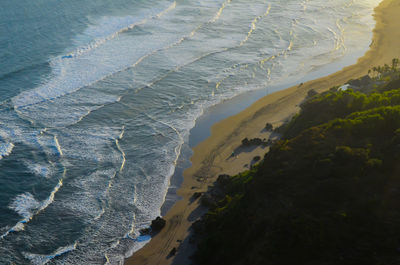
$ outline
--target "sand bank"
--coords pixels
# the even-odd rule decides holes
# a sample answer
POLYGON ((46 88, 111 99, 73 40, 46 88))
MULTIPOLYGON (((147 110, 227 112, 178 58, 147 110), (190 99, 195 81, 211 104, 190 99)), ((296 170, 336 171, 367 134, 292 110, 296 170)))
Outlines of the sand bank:
POLYGON ((358 59, 357 63, 328 76, 324 77, 274 93, 260 99, 248 108, 236 115, 230 117, 212 126, 210 137, 193 149, 194 153, 191 159, 193 165, 184 172, 184 181, 177 194, 183 197, 173 206, 164 217, 167 221, 166 227, 143 248, 126 260, 125 264, 130 265, 163 264, 176 264, 187 265, 191 263, 186 259, 191 254, 192 248, 188 239, 189 229, 193 221, 203 213, 204 209, 199 205, 198 200, 191 200, 194 193, 205 191, 218 175, 223 173, 234 174, 245 170, 254 156, 259 155, 263 156, 267 149, 258 148, 254 149, 238 149, 242 139, 246 137, 250 138, 259 137, 268 139, 269 133, 263 130, 267 121, 277 127, 299 110, 298 106, 305 97, 308 91, 312 89, 321 92, 334 86, 343 84, 350 79, 355 79, 367 74, 370 68, 381 65, 385 63, 390 64, 392 58, 400 58, 400 0, 384 0, 375 10, 376 25, 373 34, 373 40, 369 49, 364 56, 358 59), (178 249, 177 255, 170 258, 169 253, 174 247, 178 249), (230 156, 235 150, 235 157, 230 156))

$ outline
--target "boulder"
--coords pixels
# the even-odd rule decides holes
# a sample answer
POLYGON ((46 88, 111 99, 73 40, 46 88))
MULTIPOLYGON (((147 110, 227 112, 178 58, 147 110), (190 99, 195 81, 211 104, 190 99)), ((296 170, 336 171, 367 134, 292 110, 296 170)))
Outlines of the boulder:
POLYGON ((265 130, 268 131, 272 131, 273 129, 273 125, 270 123, 266 123, 265 130))
POLYGON ((193 193, 193 194, 191 198, 193 201, 201 197, 203 193, 201 192, 197 192, 193 193))
POLYGON ((174 246, 174 249, 173 247, 169 254, 169 256, 175 256, 175 255, 177 251, 177 250, 174 246))
POLYGON ((141 235, 144 236, 142 235, 147 235, 151 234, 151 229, 149 228, 144 228, 139 231, 140 232, 140 236, 141 235))
POLYGON ((157 232, 163 229, 166 224, 166 220, 162 219, 164 218, 158 217, 152 221, 151 225, 151 229, 156 232, 157 232))
POLYGON ((248 138, 244 138, 242 141, 242 146, 248 147, 251 146, 266 146, 267 144, 267 142, 262 140, 263 139, 258 138, 254 138, 249 140, 248 138))

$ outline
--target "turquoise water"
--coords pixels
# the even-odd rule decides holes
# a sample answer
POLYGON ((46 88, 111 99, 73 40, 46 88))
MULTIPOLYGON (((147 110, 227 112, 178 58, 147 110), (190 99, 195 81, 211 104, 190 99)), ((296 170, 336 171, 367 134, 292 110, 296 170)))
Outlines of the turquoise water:
POLYGON ((182 148, 187 148, 190 130, 197 119, 208 107, 245 92, 260 89, 270 93, 283 84, 294 82, 340 61, 345 57, 365 51, 371 41, 371 31, 373 27, 372 10, 380 1, 348 0, 295 0, 247 1, 243 0, 153 1, 124 0, 72 1, 18 1, 0 2, 0 264, 120 264, 126 256, 145 244, 137 232, 158 215, 182 148))

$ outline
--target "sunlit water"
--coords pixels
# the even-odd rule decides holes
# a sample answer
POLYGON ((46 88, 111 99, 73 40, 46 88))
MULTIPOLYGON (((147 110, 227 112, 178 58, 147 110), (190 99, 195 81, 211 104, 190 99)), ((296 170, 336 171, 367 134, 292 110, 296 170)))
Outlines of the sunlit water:
POLYGON ((121 264, 125 256, 145 244, 137 231, 158 215, 183 144, 187 144, 189 132, 196 120, 207 107, 249 90, 262 89, 273 93, 271 87, 299 80, 306 75, 353 54, 365 52, 371 40, 371 33, 374 23, 371 13, 379 1, 349 0, 239 0, 157 1, 153 0, 35 1, 20 0, 0 2, 0 264, 121 264))

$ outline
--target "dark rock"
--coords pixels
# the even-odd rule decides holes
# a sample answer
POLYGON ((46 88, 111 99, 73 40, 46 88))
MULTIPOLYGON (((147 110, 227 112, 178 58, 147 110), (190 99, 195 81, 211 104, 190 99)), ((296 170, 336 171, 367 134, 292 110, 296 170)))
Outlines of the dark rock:
POLYGON ((266 146, 267 144, 267 142, 262 140, 263 139, 258 138, 254 138, 249 140, 248 138, 244 138, 242 141, 242 145, 246 147, 251 146, 266 146))
POLYGON ((255 156, 253 159, 254 162, 256 162, 260 160, 262 158, 259 156, 255 156))
POLYGON ((175 256, 175 255, 177 251, 177 250, 175 247, 170 251, 169 256, 175 256))
POLYGON ((203 193, 201 192, 196 192, 192 195, 192 199, 193 201, 201 197, 203 193))
POLYGON ((273 125, 270 123, 266 123, 265 130, 270 131, 274 130, 273 129, 273 125))
POLYGON ((156 232, 162 230, 166 224, 166 220, 162 219, 164 218, 158 217, 156 219, 152 221, 151 226, 152 230, 156 232))
POLYGON ((151 229, 149 228, 146 228, 142 229, 139 231, 141 235, 149 235, 151 233, 151 229))

